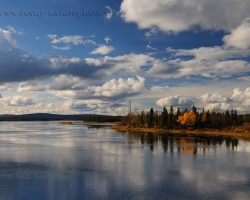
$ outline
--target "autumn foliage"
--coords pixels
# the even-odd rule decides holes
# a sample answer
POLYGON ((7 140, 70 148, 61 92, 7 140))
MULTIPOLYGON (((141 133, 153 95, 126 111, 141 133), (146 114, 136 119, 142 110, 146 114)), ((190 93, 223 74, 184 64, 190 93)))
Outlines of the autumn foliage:
POLYGON ((184 114, 179 116, 177 120, 177 122, 181 123, 183 125, 190 126, 194 126, 194 125, 196 122, 196 114, 194 114, 194 113, 190 111, 186 111, 184 114))

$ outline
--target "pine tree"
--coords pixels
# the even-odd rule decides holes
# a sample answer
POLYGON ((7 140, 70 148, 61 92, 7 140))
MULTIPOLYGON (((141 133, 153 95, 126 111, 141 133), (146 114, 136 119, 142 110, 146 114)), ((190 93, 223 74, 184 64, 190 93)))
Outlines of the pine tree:
POLYGON ((167 120, 168 116, 166 115, 168 115, 166 107, 164 106, 163 110, 161 114, 161 127, 166 127, 167 123, 167 120))
POLYGON ((140 117, 140 122, 141 126, 144 126, 144 122, 145 124, 144 119, 144 111, 142 111, 140 117))
POLYGON ((148 127, 151 128, 153 127, 154 117, 154 112, 153 108, 151 108, 149 114, 149 120, 148 127))
POLYGON ((172 105, 170 108, 169 117, 169 126, 172 127, 174 119, 174 113, 172 105))
POLYGON ((195 106, 192 107, 192 111, 195 115, 197 112, 197 110, 195 106))

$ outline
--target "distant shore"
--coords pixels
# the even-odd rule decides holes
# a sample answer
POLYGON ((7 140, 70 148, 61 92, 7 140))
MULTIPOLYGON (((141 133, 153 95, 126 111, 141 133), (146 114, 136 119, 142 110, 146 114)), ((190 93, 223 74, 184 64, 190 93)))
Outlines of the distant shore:
POLYGON ((118 132, 131 132, 146 133, 165 134, 187 134, 194 135, 199 136, 197 135, 206 136, 222 136, 235 137, 233 138, 239 139, 250 140, 250 131, 248 130, 244 130, 244 127, 232 127, 225 129, 175 129, 155 128, 150 128, 132 127, 128 127, 125 125, 115 125, 107 128, 112 129, 118 132))

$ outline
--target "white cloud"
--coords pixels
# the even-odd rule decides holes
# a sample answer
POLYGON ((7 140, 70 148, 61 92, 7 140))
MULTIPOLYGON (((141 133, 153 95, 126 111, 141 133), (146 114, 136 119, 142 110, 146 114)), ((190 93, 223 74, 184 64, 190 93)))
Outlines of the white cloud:
POLYGON ((229 49, 219 46, 215 46, 213 47, 202 47, 191 49, 176 49, 168 48, 165 50, 169 53, 172 53, 172 56, 176 57, 185 56, 192 56, 197 60, 201 61, 216 60, 225 60, 234 58, 238 58, 243 57, 250 56, 250 50, 243 50, 233 49, 229 49))
POLYGON ((51 40, 51 43, 54 44, 64 43, 65 44, 72 44, 74 45, 85 44, 83 45, 87 44, 91 44, 95 45, 96 43, 92 40, 89 39, 85 40, 84 41, 84 37, 80 35, 69 35, 61 37, 56 36, 58 35, 52 34, 48 34, 48 36, 51 40))
POLYGON ((147 45, 146 48, 149 49, 156 51, 158 49, 151 47, 153 46, 147 45))
POLYGON ((127 22, 133 22, 137 23, 140 29, 144 29, 149 28, 151 29, 156 27, 165 32, 178 32, 190 29, 196 25, 200 25, 204 29, 220 30, 224 30, 229 31, 239 26, 245 18, 250 16, 250 1, 222 0, 219 1, 215 0, 203 1, 205 0, 191 0, 187 1, 179 0, 153 0, 155 1, 147 0, 123 0, 120 9, 121 14, 123 19, 127 22))
POLYGON ((163 106, 184 107, 190 107, 195 104, 195 106, 201 109, 202 107, 203 109, 213 111, 211 110, 219 111, 223 111, 223 112, 227 110, 235 109, 240 113, 249 113, 250 111, 250 88, 246 88, 244 92, 240 88, 235 88, 231 97, 227 97, 219 93, 215 93, 211 95, 209 94, 205 94, 198 97, 193 97, 171 96, 163 98, 162 98, 156 101, 156 105, 163 107, 163 106))
POLYGON ((152 86, 150 89, 153 91, 165 91, 169 89, 169 86, 152 86))
POLYGON ((239 49, 249 49, 250 45, 250 18, 249 18, 245 21, 238 27, 230 33, 230 34, 223 37, 223 41, 225 42, 225 46, 228 47, 235 47, 239 49))
POLYGON ((51 90, 51 93, 57 96, 65 98, 76 99, 80 100, 97 99, 109 101, 112 101, 126 98, 127 97, 136 95, 140 93, 145 90, 146 90, 144 83, 145 83, 145 78, 138 76, 137 75, 137 79, 131 78, 125 79, 119 78, 121 79, 113 79, 104 83, 102 86, 90 86, 79 88, 78 90, 74 90, 74 88, 62 91, 63 90, 51 90))
POLYGON ((68 50, 72 48, 68 45, 61 47, 57 47, 59 46, 52 45, 53 50, 54 49, 63 50, 68 50))
POLYGON ((4 97, 0 99, 0 103, 6 106, 26 106, 33 105, 35 104, 34 100, 31 99, 26 97, 20 96, 11 96, 7 97, 4 97))
POLYGON ((43 41, 43 39, 38 36, 34 39, 43 41))
POLYGON ((147 38, 152 36, 156 34, 157 34, 158 30, 156 27, 154 27, 149 30, 151 31, 146 32, 145 35, 147 38))
POLYGON ((110 37, 106 36, 104 39, 108 45, 109 41, 112 41, 110 37))
POLYGON ((49 108, 55 108, 56 107, 54 103, 49 103, 49 105, 48 103, 46 107, 49 108))
POLYGON ((7 28, 9 32, 18 34, 19 35, 23 35, 23 32, 19 31, 18 31, 13 27, 9 25, 8 24, 7 28))
POLYGON ((24 82, 19 84, 17 92, 18 90, 18 92, 29 91, 44 91, 46 90, 46 86, 42 85, 40 85, 35 81, 27 81, 29 82, 24 82))
POLYGON ((40 103, 35 106, 38 107, 43 108, 44 106, 44 104, 42 103, 40 103))
POLYGON ((221 94, 217 93, 215 93, 211 95, 207 94, 200 96, 199 100, 207 103, 214 103, 229 102, 230 100, 230 98, 226 97, 221 94))
POLYGON ((49 88, 51 90, 68 90, 73 89, 73 87, 78 85, 83 84, 83 82, 80 78, 68 75, 61 75, 57 77, 56 77, 52 83, 49 88))
POLYGON ((246 81, 250 81, 250 76, 243 76, 238 78, 240 80, 246 81))
POLYGON ((64 102, 63 107, 66 107, 67 109, 86 110, 92 110, 100 106, 102 105, 100 104, 104 104, 106 103, 100 100, 68 100, 64 102))
POLYGON ((245 91, 240 90, 242 89, 236 88, 233 90, 233 94, 232 97, 231 97, 233 101, 238 102, 242 102, 249 98, 250 96, 250 88, 246 88, 245 91))
POLYGON ((63 68, 72 63, 80 63, 81 59, 76 57, 68 58, 67 57, 57 56, 58 57, 53 57, 50 59, 52 67, 55 68, 63 68))
POLYGON ((5 47, 6 49, 9 48, 13 47, 17 48, 18 46, 17 42, 11 37, 11 32, 9 31, 4 30, 0 28, 0 44, 2 48, 5 47))
POLYGON ((176 96, 173 96, 162 98, 156 101, 156 105, 163 107, 164 106, 171 106, 175 107, 178 106, 182 107, 183 106, 190 107, 194 105, 194 103, 198 100, 195 98, 188 98, 180 96, 174 95, 176 96))
POLYGON ((113 65, 113 68, 112 68, 114 71, 110 70, 110 76, 112 72, 113 74, 115 70, 121 70, 126 71, 129 75, 132 74, 137 74, 141 72, 140 66, 148 66, 152 65, 152 61, 156 60, 155 59, 148 55, 141 54, 137 54, 131 53, 132 54, 127 54, 120 56, 113 57, 105 56, 102 58, 95 59, 93 58, 86 58, 85 61, 90 65, 100 66, 105 65, 113 65))
POLYGON ((110 6, 105 6, 105 7, 107 10, 106 15, 106 19, 110 20, 112 17, 113 16, 113 12, 112 8, 108 7, 110 6))
POLYGON ((92 51, 91 54, 99 54, 104 55, 108 54, 113 51, 114 51, 114 48, 112 46, 102 45, 101 46, 92 51))
POLYGON ((228 103, 225 102, 221 103, 210 103, 206 105, 205 105, 204 109, 207 110, 213 111, 214 109, 216 112, 220 111, 224 111, 232 109, 231 105, 228 103))
POLYGON ((225 49, 222 47, 201 47, 201 48, 186 50, 182 49, 174 50, 176 49, 167 48, 167 52, 172 53, 172 60, 155 60, 153 63, 153 67, 149 69, 146 73, 146 75, 155 77, 168 78, 175 78, 191 76, 196 76, 198 75, 210 78, 225 77, 230 77, 234 75, 242 75, 242 73, 246 73, 250 72, 250 66, 249 62, 240 58, 245 57, 250 56, 250 50, 225 49), (185 56, 193 56, 193 58, 185 59, 185 56))
POLYGON ((0 85, 0 89, 4 89, 9 90, 13 89, 15 86, 15 84, 13 83, 3 83, 1 84, 0 85))

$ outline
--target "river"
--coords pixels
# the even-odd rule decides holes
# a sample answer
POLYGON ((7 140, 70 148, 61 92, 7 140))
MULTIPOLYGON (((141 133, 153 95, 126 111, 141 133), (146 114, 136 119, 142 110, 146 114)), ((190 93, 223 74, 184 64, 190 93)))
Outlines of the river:
POLYGON ((161 135, 133 133, 117 133, 113 130, 109 130, 104 126, 87 126, 75 121, 73 125, 64 125, 54 121, 47 122, 0 122, 0 200, 59 199, 146 199, 250 199, 250 142, 222 137, 196 137, 184 135, 161 135))

